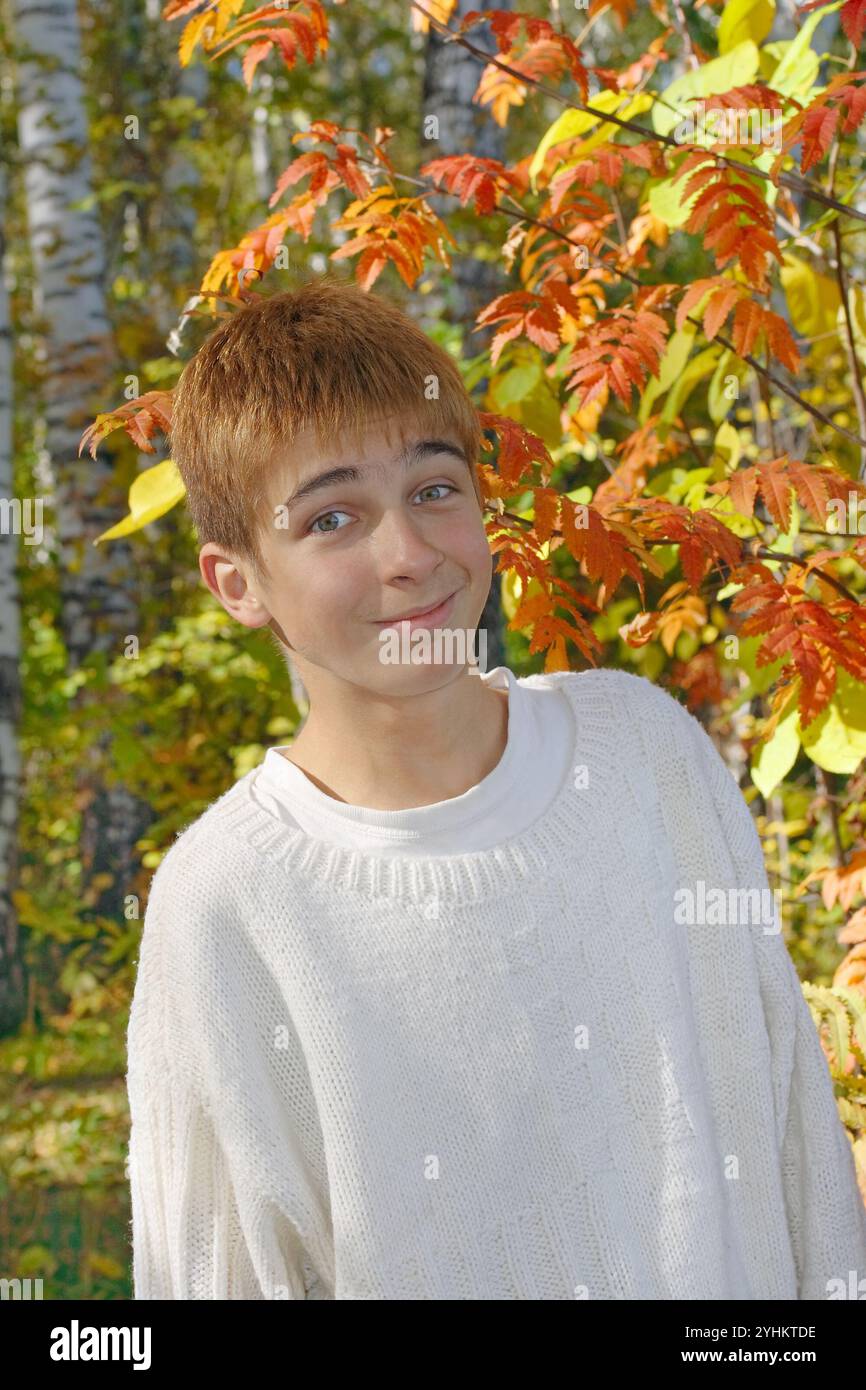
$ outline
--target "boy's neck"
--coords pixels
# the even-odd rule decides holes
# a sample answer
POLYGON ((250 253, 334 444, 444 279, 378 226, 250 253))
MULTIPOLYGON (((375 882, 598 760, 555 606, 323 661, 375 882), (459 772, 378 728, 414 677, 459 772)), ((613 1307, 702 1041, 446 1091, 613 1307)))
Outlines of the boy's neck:
POLYGON ((504 754, 508 733, 508 690, 494 690, 466 670, 449 683, 425 694, 399 700, 382 700, 366 694, 359 701, 357 688, 340 683, 311 695, 310 712, 301 731, 285 755, 324 793, 348 804, 385 811, 413 809, 460 796, 492 772, 504 754))

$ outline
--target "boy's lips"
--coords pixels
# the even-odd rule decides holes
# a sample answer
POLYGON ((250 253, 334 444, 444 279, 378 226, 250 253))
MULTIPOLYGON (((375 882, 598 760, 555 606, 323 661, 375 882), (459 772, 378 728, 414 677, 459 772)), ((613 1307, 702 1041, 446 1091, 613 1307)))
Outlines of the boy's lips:
POLYGON ((445 621, 450 612, 453 600, 459 591, 455 590, 443 600, 430 608, 409 616, 400 616, 375 622, 381 628, 391 627, 403 622, 409 622, 412 626, 427 627, 432 627, 445 621))

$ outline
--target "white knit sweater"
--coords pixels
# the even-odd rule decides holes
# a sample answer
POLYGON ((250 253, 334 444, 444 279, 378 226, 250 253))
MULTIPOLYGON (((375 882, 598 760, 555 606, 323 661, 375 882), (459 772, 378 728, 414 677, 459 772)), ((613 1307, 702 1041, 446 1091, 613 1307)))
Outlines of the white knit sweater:
POLYGON ((734 889, 769 891, 758 834, 742 795, 700 723, 664 691, 629 673, 603 669, 521 679, 528 699, 559 689, 573 712, 574 746, 555 795, 537 820, 512 837, 504 805, 501 844, 468 854, 384 855, 329 843, 288 825, 253 796, 258 768, 243 777, 178 838, 153 877, 127 1038, 134 1288, 137 1299, 822 1299, 866 1276, 866 1216, 824 1054, 775 917, 750 918, 734 889), (684 915, 682 889, 691 889, 697 911, 684 915))

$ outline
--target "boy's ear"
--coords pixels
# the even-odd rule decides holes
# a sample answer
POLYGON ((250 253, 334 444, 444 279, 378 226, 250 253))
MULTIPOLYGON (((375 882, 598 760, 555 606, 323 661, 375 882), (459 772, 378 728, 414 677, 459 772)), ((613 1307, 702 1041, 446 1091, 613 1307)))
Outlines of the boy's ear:
POLYGON ((270 615, 264 605, 250 587, 242 565, 238 559, 212 542, 208 542, 201 549, 199 556, 199 567, 204 583, 231 616, 244 625, 254 629, 269 623, 270 615))

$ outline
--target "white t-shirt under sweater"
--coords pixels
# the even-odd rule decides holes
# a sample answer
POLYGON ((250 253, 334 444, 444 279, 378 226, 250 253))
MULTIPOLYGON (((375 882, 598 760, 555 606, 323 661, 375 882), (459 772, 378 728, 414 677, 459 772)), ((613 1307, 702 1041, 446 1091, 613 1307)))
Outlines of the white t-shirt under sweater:
POLYGON ((261 765, 240 779, 177 838, 152 878, 127 1037, 134 1290, 136 1299, 827 1299, 866 1275, 866 1214, 824 1053, 779 927, 755 825, 741 793, 700 723, 668 693, 629 673, 605 668, 519 680, 519 706, 564 695, 573 719, 569 769, 540 815, 512 834, 513 793, 495 845, 466 853, 389 854, 332 843, 291 825, 253 795, 261 765))
POLYGON ((340 802, 323 791, 277 748, 270 749, 249 785, 254 799, 283 823, 329 843, 382 854, 420 857, 487 849, 527 828, 549 807, 571 765, 574 742, 574 715, 560 684, 551 686, 543 676, 517 679, 507 666, 500 666, 477 678, 490 688, 507 690, 509 711, 506 749, 492 772, 460 796, 420 807, 388 812, 340 802))

